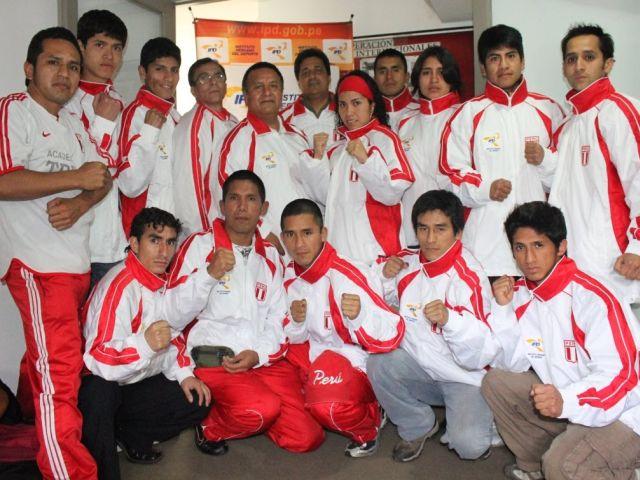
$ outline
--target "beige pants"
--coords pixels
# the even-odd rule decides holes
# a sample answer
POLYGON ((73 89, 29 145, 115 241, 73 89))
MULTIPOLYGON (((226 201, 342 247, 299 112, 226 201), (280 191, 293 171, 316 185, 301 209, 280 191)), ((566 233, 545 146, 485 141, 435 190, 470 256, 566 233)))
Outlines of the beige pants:
POLYGON ((542 416, 534 409, 530 396, 532 384, 541 382, 534 372, 514 373, 492 369, 483 379, 482 392, 493 413, 498 430, 509 449, 515 454, 518 467, 527 472, 542 470, 547 480, 558 480, 635 479, 635 470, 640 464, 640 436, 619 420, 605 427, 588 427, 542 416))

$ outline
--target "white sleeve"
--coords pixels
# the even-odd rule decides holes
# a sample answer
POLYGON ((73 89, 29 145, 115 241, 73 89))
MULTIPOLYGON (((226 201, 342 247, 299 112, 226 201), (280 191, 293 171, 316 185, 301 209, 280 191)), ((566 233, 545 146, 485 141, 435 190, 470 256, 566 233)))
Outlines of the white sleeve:
POLYGON ((19 169, 28 169, 29 162, 33 149, 34 123, 30 114, 19 101, 6 98, 0 99, 0 111, 6 111, 6 116, 2 121, 2 128, 0 130, 0 140, 2 140, 3 148, 0 148, 0 175, 6 174, 19 169))
POLYGON ((299 163, 302 182, 310 195, 311 199, 323 205, 326 205, 331 173, 329 159, 326 152, 321 159, 317 159, 313 158, 313 150, 305 150, 300 155, 299 163))
POLYGON ((193 363, 186 349, 186 342, 183 336, 181 335, 172 340, 164 355, 165 355, 163 368, 163 373, 167 379, 176 381, 180 384, 187 378, 193 376, 193 363))
POLYGON ((202 310, 206 307, 211 290, 217 281, 210 276, 207 270, 207 265, 203 263, 196 270, 189 274, 182 276, 179 281, 169 286, 162 298, 160 307, 161 317, 167 321, 173 329, 180 331, 199 315, 202 310))
POLYGON ((514 372, 522 372, 526 371, 531 367, 531 363, 523 350, 521 346, 521 331, 512 302, 503 306, 498 304, 494 298, 491 303, 491 314, 488 318, 489 324, 492 330, 494 337, 500 344, 500 348, 496 357, 490 366, 514 372))

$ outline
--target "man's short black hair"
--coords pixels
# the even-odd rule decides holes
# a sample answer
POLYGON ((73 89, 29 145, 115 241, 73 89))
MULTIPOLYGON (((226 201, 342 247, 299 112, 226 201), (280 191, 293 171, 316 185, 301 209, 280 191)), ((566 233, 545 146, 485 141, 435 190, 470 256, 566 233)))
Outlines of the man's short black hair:
POLYGON ((173 228, 176 232, 176 236, 178 236, 182 229, 182 224, 174 215, 164 210, 154 207, 150 207, 146 208, 143 208, 134 218, 131 225, 129 237, 135 237, 140 241, 144 233, 147 226, 151 226, 154 230, 160 227, 168 227, 173 228))
POLYGON ((282 212, 280 225, 282 230, 284 231, 284 227, 285 219, 289 217, 305 214, 310 214, 320 229, 324 226, 322 214, 318 205, 314 202, 308 199, 301 198, 292 201, 286 205, 282 212))
POLYGON ((504 225, 507 236, 511 246, 513 247, 513 239, 516 232, 519 228, 527 227, 532 229, 538 233, 546 235, 554 244, 558 249, 561 242, 567 238, 567 230, 564 217, 560 209, 546 202, 540 201, 533 201, 518 206, 510 213, 505 221, 504 225))
MULTIPOLYGON (((70 30, 63 27, 52 27, 41 30, 34 35, 30 41, 27 52, 26 62, 34 66, 35 68, 38 56, 44 51, 44 41, 50 39, 54 40, 56 39, 65 40, 71 43, 77 51, 82 63, 82 54, 77 39, 70 30)), ((25 78, 25 85, 29 86, 29 80, 25 78)))
POLYGON ((299 80, 299 76, 302 62, 309 58, 317 58, 321 60, 327 74, 330 75, 330 62, 326 54, 321 50, 317 48, 309 48, 300 52, 297 56, 294 62, 294 72, 296 80, 299 80))
POLYGON ((249 170, 239 170, 232 173, 225 181, 222 187, 222 201, 225 201, 229 190, 232 183, 236 181, 248 181, 254 184, 257 188, 262 203, 264 203, 266 199, 266 190, 263 182, 257 174, 249 170))
POLYGON ((449 50, 440 46, 433 46, 424 50, 417 58, 412 70, 410 79, 413 90, 413 94, 420 93, 419 84, 421 71, 426 60, 430 57, 435 57, 442 65, 442 74, 443 78, 450 86, 452 92, 460 92, 462 85, 461 76, 459 66, 456 60, 449 50))
POLYGON ((181 53, 179 47, 170 39, 163 37, 157 37, 147 41, 142 48, 140 56, 140 64, 146 71, 150 64, 158 59, 166 57, 170 57, 175 59, 180 66, 181 62, 181 53))
POLYGON ((226 79, 226 72, 224 68, 218 61, 208 57, 197 60, 190 67, 188 71, 188 82, 191 87, 195 86, 197 80, 195 77, 196 71, 200 66, 205 65, 211 63, 218 65, 226 79))
POLYGON ((585 35, 595 35, 599 40, 599 47, 603 54, 604 60, 614 57, 614 42, 610 34, 604 32, 600 26, 596 24, 579 24, 572 26, 562 40, 561 45, 563 59, 565 58, 568 41, 575 37, 585 35))
POLYGON ((490 50, 502 47, 507 47, 515 49, 518 53, 521 59, 524 59, 523 41, 520 32, 515 28, 502 24, 498 24, 483 31, 479 38, 477 47, 480 63, 484 65, 487 57, 490 50))
POLYGON ((379 53, 376 57, 374 61, 374 74, 377 69, 378 60, 385 57, 393 57, 401 59, 401 61, 404 67, 405 72, 408 71, 408 67, 407 63, 406 58, 401 52, 396 49, 388 48, 379 53))
POLYGON ((98 34, 103 34, 119 41, 125 46, 128 34, 127 28, 121 19, 111 11, 94 9, 86 12, 79 19, 77 25, 77 39, 86 47, 88 40, 92 37, 98 34))
POLYGON ((246 93, 248 88, 248 79, 251 73, 256 70, 261 69, 270 69, 276 72, 280 80, 282 87, 284 87, 284 81, 283 76, 277 66, 269 62, 260 61, 254 64, 249 67, 246 71, 243 77, 242 82, 242 91, 246 93))
POLYGON ((416 201, 412 209, 411 218, 413 229, 417 233, 418 217, 427 212, 438 210, 450 219, 455 235, 463 230, 465 224, 464 213, 464 209, 460 200, 456 195, 451 192, 444 190, 431 190, 422 194, 416 201))

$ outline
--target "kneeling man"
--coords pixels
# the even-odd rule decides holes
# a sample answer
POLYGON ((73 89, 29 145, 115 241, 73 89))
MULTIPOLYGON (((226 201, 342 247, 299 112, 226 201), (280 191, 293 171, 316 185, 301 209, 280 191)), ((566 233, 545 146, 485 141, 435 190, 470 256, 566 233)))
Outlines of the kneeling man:
POLYGON ((493 284, 492 326, 503 347, 500 362, 502 370, 494 369, 484 377, 482 391, 495 416, 497 427, 506 444, 516 457, 516 464, 505 467, 505 477, 513 479, 555 479, 635 478, 634 469, 638 467, 640 455, 640 391, 638 386, 637 321, 627 305, 620 303, 606 286, 584 272, 567 255, 567 229, 561 210, 544 202, 529 202, 518 207, 506 218, 505 227, 515 260, 525 277, 515 283, 510 277, 502 277, 493 284))
POLYGON ((380 265, 387 301, 397 305, 408 327, 401 348, 385 355, 370 357, 368 364, 369 374, 377 397, 398 429, 401 440, 395 447, 392 454, 395 461, 407 462, 419 457, 427 439, 436 433, 439 426, 431 406, 445 406, 447 431, 441 439, 463 459, 485 458, 489 455, 492 437, 492 415, 480 392, 480 386, 486 367, 495 359, 500 345, 493 336, 487 323, 490 303, 489 282, 480 264, 462 245, 460 239, 464 225, 463 206, 453 193, 442 190, 432 190, 420 196, 412 208, 412 223, 420 247, 419 251, 403 251, 380 265))

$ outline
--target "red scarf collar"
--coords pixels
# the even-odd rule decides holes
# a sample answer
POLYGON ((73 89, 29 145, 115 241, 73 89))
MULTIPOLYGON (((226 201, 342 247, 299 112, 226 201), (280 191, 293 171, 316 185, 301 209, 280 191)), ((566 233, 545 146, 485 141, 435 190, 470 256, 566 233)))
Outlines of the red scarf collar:
POLYGON ((343 125, 337 128, 338 132, 343 135, 349 140, 353 140, 359 138, 364 135, 368 133, 376 127, 380 126, 380 123, 377 118, 373 117, 368 123, 361 127, 353 130, 349 130, 343 125))
POLYGON ((525 284, 528 290, 543 301, 547 301, 554 297, 559 293, 563 291, 573 278, 578 269, 574 261, 564 255, 556 264, 546 278, 537 284, 525 279, 525 284))
MULTIPOLYGON (((224 219, 216 218, 211 228, 213 233, 214 241, 214 249, 223 248, 233 251, 233 245, 229 236, 226 230, 224 219)), ((256 253, 260 255, 266 259, 266 245, 257 228, 254 235, 254 246, 256 253)))
POLYGON ((125 267, 133 276, 138 282, 148 289, 154 292, 157 291, 165 286, 167 279, 166 274, 159 276, 146 269, 137 257, 131 250, 129 252, 125 260, 125 267))
POLYGON ((504 90, 493 84, 487 81, 485 89, 485 96, 496 103, 507 106, 515 106, 525 101, 528 95, 526 81, 523 77, 520 83, 511 95, 507 94, 504 90))
POLYGON ((574 90, 569 91, 566 95, 566 99, 572 106, 575 113, 580 114, 592 108, 607 98, 612 94, 616 92, 608 77, 603 77, 598 79, 582 90, 578 92, 574 90))
POLYGON ((316 258, 308 268, 306 269, 294 262, 293 265, 296 276, 312 284, 316 282, 326 274, 333 264, 334 261, 337 256, 337 253, 333 247, 327 242, 325 242, 322 249, 316 258))
POLYGON ((430 100, 425 98, 420 98, 419 102, 420 104, 420 113, 427 115, 435 115, 455 105, 460 103, 460 95, 456 92, 450 92, 447 94, 434 100, 430 100))
POLYGON ((88 81, 84 80, 80 80, 79 84, 79 88, 83 91, 94 96, 100 93, 104 93, 107 94, 113 87, 113 82, 109 80, 107 83, 93 82, 88 81))
POLYGON ((136 97, 136 100, 146 107, 155 109, 161 112, 165 116, 169 114, 174 105, 173 99, 167 100, 161 98, 154 94, 144 86, 140 88, 140 89, 136 97))
POLYGON ((389 97, 383 96, 383 100, 385 104, 385 108, 387 112, 394 112, 402 110, 406 107, 411 103, 415 103, 416 101, 411 94, 408 88, 406 86, 403 91, 395 97, 391 98, 389 97))
POLYGON ((462 248, 462 244, 460 240, 456 240, 454 243, 442 256, 435 260, 429 262, 420 251, 419 258, 424 271, 428 277, 435 277, 444 273, 450 270, 457 259, 461 256, 462 248))
POLYGON ((230 119, 231 115, 229 111, 224 108, 224 107, 219 110, 214 110, 206 105, 202 103, 197 103, 205 109, 218 118, 223 121, 227 121, 230 119))

